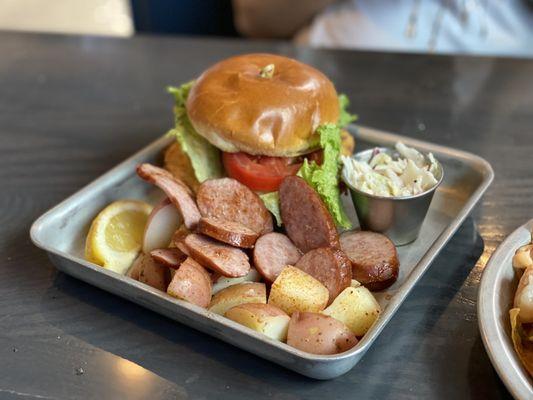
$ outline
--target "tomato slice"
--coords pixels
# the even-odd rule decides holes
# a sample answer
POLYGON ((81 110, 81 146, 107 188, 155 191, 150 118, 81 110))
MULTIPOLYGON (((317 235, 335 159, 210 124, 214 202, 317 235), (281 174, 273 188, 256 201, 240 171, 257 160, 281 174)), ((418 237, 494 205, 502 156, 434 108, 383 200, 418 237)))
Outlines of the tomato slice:
POLYGON ((239 181, 253 190, 266 192, 277 191, 284 177, 296 174, 300 168, 303 162, 301 157, 281 157, 253 156, 243 152, 233 153, 227 153, 223 152, 222 158, 225 169, 229 176, 239 181))

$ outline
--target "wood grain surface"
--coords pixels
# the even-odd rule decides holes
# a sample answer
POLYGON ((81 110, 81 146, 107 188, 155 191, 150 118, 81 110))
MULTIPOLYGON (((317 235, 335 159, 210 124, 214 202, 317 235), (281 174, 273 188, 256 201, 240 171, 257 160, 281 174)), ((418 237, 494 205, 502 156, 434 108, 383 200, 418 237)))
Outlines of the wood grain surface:
POLYGON ((141 36, 129 40, 104 38, 0 33, 0 182, 0 394, 0 398, 97 399, 187 398, 192 399, 405 399, 501 399, 510 397, 492 367, 481 342, 476 319, 476 296, 481 273, 491 253, 506 235, 533 216, 533 60, 390 54, 363 52, 312 50, 275 42, 253 42, 141 36), (474 152, 491 161, 497 178, 474 212, 456 234, 361 362, 351 372, 333 381, 321 382, 305 378, 56 271, 44 252, 34 247, 29 240, 29 227, 36 217, 163 133, 172 125, 171 100, 163 88, 191 79, 216 60, 235 54, 254 51, 273 52, 295 57, 324 71, 352 101, 351 110, 357 113, 362 124, 474 152))

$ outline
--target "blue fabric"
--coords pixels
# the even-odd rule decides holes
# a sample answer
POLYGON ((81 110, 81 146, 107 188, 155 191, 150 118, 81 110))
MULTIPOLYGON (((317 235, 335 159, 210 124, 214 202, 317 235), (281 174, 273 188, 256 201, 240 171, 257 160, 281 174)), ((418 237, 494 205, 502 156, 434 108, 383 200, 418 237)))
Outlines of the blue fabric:
POLYGON ((233 23, 233 14, 230 0, 131 0, 132 10, 135 28, 137 32, 171 33, 197 35, 212 35, 235 36, 236 32, 233 23))

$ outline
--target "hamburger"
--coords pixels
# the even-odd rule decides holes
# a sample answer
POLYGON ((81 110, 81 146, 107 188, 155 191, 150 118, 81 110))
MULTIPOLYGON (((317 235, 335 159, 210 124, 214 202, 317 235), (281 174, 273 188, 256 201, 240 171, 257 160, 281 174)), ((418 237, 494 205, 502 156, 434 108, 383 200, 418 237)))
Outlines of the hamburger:
POLYGON ((274 54, 245 54, 222 60, 205 71, 196 79, 180 86, 168 88, 175 98, 174 113, 176 126, 168 133, 177 139, 165 152, 165 167, 195 190, 203 180, 228 176, 235 179, 257 192, 280 224, 277 190, 284 177, 298 174, 319 194, 338 225, 344 227, 351 226, 340 201, 339 179, 339 154, 352 154, 354 145, 353 138, 342 129, 356 118, 345 110, 349 103, 346 96, 338 95, 333 84, 323 73, 312 67, 293 59, 274 54))

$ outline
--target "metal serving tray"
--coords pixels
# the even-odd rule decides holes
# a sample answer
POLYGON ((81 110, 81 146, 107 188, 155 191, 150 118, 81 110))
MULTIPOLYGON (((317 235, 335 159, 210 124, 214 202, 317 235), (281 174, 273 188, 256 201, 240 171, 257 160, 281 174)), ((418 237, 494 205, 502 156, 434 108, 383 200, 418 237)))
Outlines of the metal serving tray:
MULTIPOLYGON (((160 163, 163 149, 172 141, 168 138, 161 138, 126 160, 37 219, 31 229, 31 237, 35 245, 47 251, 51 260, 59 270, 120 296, 126 298, 147 308, 307 376, 318 379, 330 379, 348 372, 362 357, 394 314, 434 259, 472 209, 493 179, 493 172, 489 163, 481 158, 469 153, 368 128, 352 126, 350 130, 356 139, 357 151, 376 146, 392 146, 397 140, 425 152, 432 152, 443 166, 445 178, 435 195, 429 212, 419 237, 415 242, 398 248, 401 267, 398 281, 385 292, 376 295, 384 310, 380 317, 364 337, 354 348, 341 354, 325 356, 306 353, 274 340, 225 318, 189 303, 179 300, 139 282, 92 264, 83 258, 84 243, 91 221, 101 209, 114 200, 128 198, 145 200, 154 203, 161 194, 159 190, 137 178, 134 167, 141 162, 160 163)), ((351 219, 358 225, 350 199, 346 197, 344 202, 351 219)))

